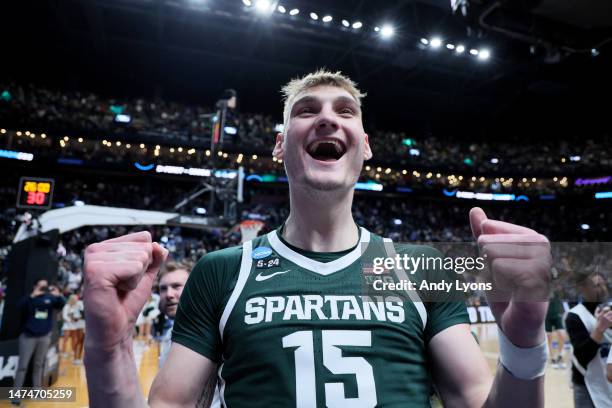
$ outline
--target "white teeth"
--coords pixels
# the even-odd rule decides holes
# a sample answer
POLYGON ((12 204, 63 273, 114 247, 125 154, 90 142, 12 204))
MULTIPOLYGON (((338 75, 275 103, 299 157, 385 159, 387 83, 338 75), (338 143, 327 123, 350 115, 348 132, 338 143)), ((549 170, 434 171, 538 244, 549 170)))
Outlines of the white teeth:
POLYGON ((343 147, 339 141, 335 140, 320 140, 322 141, 317 141, 313 142, 310 146, 310 151, 314 151, 318 148, 321 143, 329 143, 333 144, 335 149, 337 153, 343 153, 343 147))
POLYGON ((337 153, 341 153, 342 151, 342 147, 339 142, 335 141, 333 141, 333 143, 337 153))

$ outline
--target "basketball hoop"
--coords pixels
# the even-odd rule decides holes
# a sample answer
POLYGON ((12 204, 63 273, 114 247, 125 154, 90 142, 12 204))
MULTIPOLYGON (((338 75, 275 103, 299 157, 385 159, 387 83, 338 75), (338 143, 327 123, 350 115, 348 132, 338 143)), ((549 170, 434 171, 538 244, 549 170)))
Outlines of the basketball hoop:
POLYGON ((241 241, 243 243, 251 240, 255 238, 259 232, 263 227, 265 225, 264 222, 257 220, 245 220, 240 223, 241 241))

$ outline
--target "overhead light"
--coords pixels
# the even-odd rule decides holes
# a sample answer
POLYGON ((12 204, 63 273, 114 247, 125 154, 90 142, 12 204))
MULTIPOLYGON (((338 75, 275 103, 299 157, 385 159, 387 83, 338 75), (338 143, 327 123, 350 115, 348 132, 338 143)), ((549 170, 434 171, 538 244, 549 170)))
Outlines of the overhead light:
POLYGON ((465 52, 465 46, 461 45, 458 45, 455 50, 456 52, 460 54, 464 52, 465 52))
POLYGON ((353 23, 352 26, 353 29, 359 29, 363 26, 362 22, 358 21, 357 21, 353 23))
POLYGON ((258 12, 263 13, 268 13, 272 11, 273 11, 273 9, 270 1, 268 0, 257 0, 255 4, 255 7, 258 12))
POLYGON ((284 6, 280 5, 277 8, 278 12, 283 13, 283 14, 286 13, 286 8, 284 6))
POLYGON ((499 159, 497 158, 491 158, 490 161, 492 164, 496 164, 499 163, 499 159))
POLYGON ((479 51, 476 49, 470 49, 470 54, 475 56, 479 54, 479 51))
POLYGON ((374 30, 375 32, 379 32, 380 31, 380 27, 376 26, 375 25, 374 30))
POLYGON ((592 49, 591 50, 591 56, 596 57, 600 55, 600 51, 598 49, 594 48, 592 49))
POLYGON ((332 21, 333 20, 332 16, 328 15, 327 15, 322 18, 323 23, 324 22, 327 23, 332 21))
POLYGON ((383 38, 389 38, 393 36, 395 32, 394 28, 390 25, 386 24, 382 26, 381 29, 380 33, 383 38))
POLYGON ((318 20, 318 15, 316 13, 312 12, 310 14, 310 18, 313 20, 318 20))
POLYGON ((446 48, 450 50, 454 50, 455 49, 455 45, 450 43, 449 42, 446 46, 446 48))
POLYGON ((429 40, 425 38, 421 38, 420 41, 423 45, 427 45, 429 44, 429 40))
POLYGON ((486 49, 484 49, 479 52, 478 57, 481 60, 488 60, 490 57, 490 51, 486 49))
POLYGON ((250 7, 252 4, 251 0, 242 0, 243 4, 248 7, 250 7))
POLYGON ((343 19, 341 22, 341 23, 343 26, 348 28, 350 25, 350 24, 347 20, 343 19))
POLYGON ((236 135, 237 133, 237 128, 232 126, 225 126, 224 128, 224 132, 229 135, 236 135))
POLYGON ((582 230, 588 230, 590 229, 590 225, 588 224, 581 224, 581 226, 580 226, 582 230))
POLYGON ((435 49, 441 47, 442 43, 442 41, 439 37, 435 37, 431 39, 430 42, 431 47, 435 49))
POLYGON ((299 9, 295 8, 291 10, 290 10, 289 14, 292 16, 294 16, 298 14, 299 14, 299 9))

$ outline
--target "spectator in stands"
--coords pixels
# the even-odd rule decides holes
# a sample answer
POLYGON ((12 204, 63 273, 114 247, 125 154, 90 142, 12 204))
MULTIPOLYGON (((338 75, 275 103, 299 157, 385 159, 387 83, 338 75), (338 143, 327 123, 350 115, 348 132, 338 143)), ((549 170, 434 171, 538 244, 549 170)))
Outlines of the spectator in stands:
MULTIPOLYGON (((109 99, 89 93, 53 90, 31 85, 8 83, 0 86, 10 98, 0 99, 0 120, 4 127, 11 126, 14 130, 29 128, 51 133, 84 133, 102 138, 115 134, 118 139, 128 135, 146 141, 177 144, 192 143, 203 147, 211 142, 213 109, 199 106, 190 106, 162 100, 127 99, 123 100, 109 99), (127 124, 117 120, 118 113, 129 119, 127 124)), ((425 169, 430 169, 476 173, 499 171, 503 173, 519 169, 528 173, 541 170, 567 173, 579 169, 601 170, 612 166, 612 161, 603 146, 610 145, 610 135, 599 135, 597 142, 581 134, 572 140, 559 141, 555 139, 548 143, 525 143, 519 139, 496 140, 495 145, 479 140, 462 141, 445 135, 423 134, 413 138, 405 133, 376 129, 368 129, 372 150, 384 162, 394 161, 402 166, 408 164, 425 169)), ((261 114, 234 113, 229 110, 225 125, 238 128, 235 136, 225 138, 223 147, 242 148, 244 153, 271 145, 275 136, 275 118, 261 114)), ((110 150, 98 146, 86 153, 91 157, 110 150)), ((82 146, 68 146, 73 151, 82 150, 82 146)), ((28 140, 18 140, 23 147, 28 140)), ((118 156, 112 155, 109 160, 115 161, 118 156)), ((131 159, 132 152, 124 156, 131 159)), ((490 188, 498 189, 499 184, 490 188)))
POLYGON ((23 387, 26 373, 32 357, 34 358, 33 364, 32 387, 42 387, 45 358, 51 342, 51 334, 54 322, 53 311, 61 309, 65 305, 65 300, 56 286, 49 286, 47 279, 38 279, 34 285, 32 292, 19 301, 18 306, 25 318, 25 325, 19 339, 19 362, 14 384, 15 388, 23 387))
POLYGON ((79 290, 81 286, 82 280, 82 273, 80 269, 77 269, 73 267, 69 270, 67 281, 67 286, 69 290, 73 293, 78 293, 79 290))

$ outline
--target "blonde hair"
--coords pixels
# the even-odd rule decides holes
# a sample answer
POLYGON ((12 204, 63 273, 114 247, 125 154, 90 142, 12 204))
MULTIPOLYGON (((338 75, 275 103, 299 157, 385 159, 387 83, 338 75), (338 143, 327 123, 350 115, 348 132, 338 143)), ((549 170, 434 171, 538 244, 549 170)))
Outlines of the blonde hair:
POLYGON ((157 279, 158 283, 164 275, 177 270, 185 270, 189 274, 193 268, 193 263, 188 261, 178 262, 170 261, 165 263, 158 274, 157 279))
POLYGON ((294 102, 297 95, 311 88, 319 86, 333 86, 341 88, 350 93, 357 103, 361 108, 361 99, 367 95, 361 92, 357 87, 356 83, 339 71, 334 73, 323 69, 319 69, 316 71, 308 74, 300 78, 296 78, 289 81, 286 85, 282 87, 281 92, 283 96, 284 104, 283 114, 284 126, 286 129, 289 119, 291 106, 294 102))

